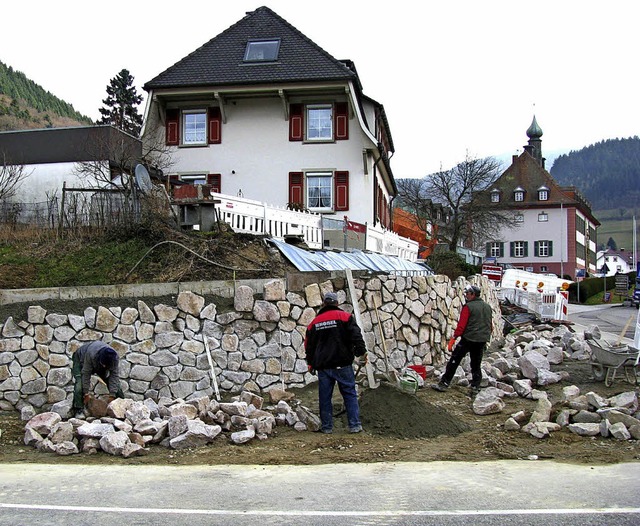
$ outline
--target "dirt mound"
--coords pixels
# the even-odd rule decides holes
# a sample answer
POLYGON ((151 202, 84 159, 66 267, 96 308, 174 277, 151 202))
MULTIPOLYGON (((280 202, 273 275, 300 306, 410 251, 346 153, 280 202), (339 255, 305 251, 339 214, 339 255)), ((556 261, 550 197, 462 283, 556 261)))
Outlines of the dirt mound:
POLYGON ((371 434, 391 436, 402 438, 432 438, 443 435, 450 436, 455 436, 471 429, 467 424, 445 410, 434 405, 412 394, 403 392, 388 384, 383 383, 376 389, 368 389, 363 391, 360 403, 363 425, 371 434))

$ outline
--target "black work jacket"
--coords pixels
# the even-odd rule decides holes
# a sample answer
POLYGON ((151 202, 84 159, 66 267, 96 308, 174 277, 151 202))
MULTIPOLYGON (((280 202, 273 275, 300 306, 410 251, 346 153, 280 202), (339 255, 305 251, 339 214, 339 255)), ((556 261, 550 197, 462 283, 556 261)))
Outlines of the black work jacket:
POLYGON ((366 349, 361 331, 352 315, 333 305, 327 305, 322 308, 307 328, 305 339, 306 360, 311 367, 318 370, 342 367, 352 364, 355 356, 365 355, 366 349))

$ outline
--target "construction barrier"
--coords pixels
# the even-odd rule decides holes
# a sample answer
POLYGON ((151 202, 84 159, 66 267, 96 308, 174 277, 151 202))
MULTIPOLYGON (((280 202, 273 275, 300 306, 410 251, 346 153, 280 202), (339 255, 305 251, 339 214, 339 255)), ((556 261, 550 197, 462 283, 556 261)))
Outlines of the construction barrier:
POLYGON ((517 288, 503 288, 497 289, 497 295, 499 300, 506 300, 523 308, 530 312, 537 314, 543 320, 567 320, 568 308, 568 291, 550 292, 530 292, 517 288))

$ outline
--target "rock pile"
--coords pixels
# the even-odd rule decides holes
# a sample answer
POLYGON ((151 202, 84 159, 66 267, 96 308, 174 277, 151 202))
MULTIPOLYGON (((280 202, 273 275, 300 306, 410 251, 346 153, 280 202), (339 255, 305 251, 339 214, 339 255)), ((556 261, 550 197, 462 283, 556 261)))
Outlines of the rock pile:
MULTIPOLYGON (((594 392, 582 394, 576 385, 564 387, 562 399, 553 402, 544 390, 545 386, 569 379, 566 372, 556 373, 551 371, 551 365, 561 364, 565 360, 587 360, 591 357, 589 347, 585 339, 590 337, 599 338, 600 332, 597 326, 590 327, 582 337, 574 333, 563 325, 555 327, 543 324, 520 330, 508 335, 502 340, 493 342, 483 362, 483 387, 472 403, 474 414, 483 415, 502 412, 506 405, 503 398, 525 398, 537 401, 535 409, 529 414, 523 410, 510 415, 503 426, 507 430, 526 432, 537 438, 546 438, 552 432, 567 428, 570 432, 583 436, 598 435, 620 439, 640 439, 640 414, 637 392, 629 391, 606 399, 594 392)), ((459 368, 454 379, 460 385, 469 385, 470 372, 468 359, 459 368)))
MULTIPOLYGON (((242 444, 255 439, 264 440, 271 435, 277 425, 293 426, 298 431, 317 431, 320 427, 320 419, 307 408, 299 404, 290 404, 284 399, 277 400, 277 405, 263 408, 264 398, 245 390, 231 402, 225 403, 212 400, 206 396, 186 401, 179 399, 160 399, 158 403, 149 398, 139 402, 129 399, 115 399, 108 404, 105 417, 83 419, 77 418, 63 419, 64 407, 58 408, 60 412, 50 411, 31 416, 33 409, 25 408, 21 411, 23 419, 30 417, 25 427, 24 443, 42 451, 65 455, 103 451, 109 454, 126 458, 147 453, 149 444, 157 444, 174 449, 194 448, 206 445, 223 436, 235 444, 242 444)), ((272 394, 272 402, 280 397, 287 398, 286 393, 274 390, 272 394)))

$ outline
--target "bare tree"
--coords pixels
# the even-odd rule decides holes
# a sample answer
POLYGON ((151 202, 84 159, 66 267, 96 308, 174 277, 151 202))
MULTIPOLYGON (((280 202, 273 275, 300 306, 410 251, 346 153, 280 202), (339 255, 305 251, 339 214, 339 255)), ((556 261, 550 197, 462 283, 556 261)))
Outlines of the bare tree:
POLYGON ((407 179, 399 181, 399 201, 417 216, 419 222, 418 226, 425 229, 428 224, 438 226, 438 237, 448 245, 450 251, 455 251, 462 241, 467 241, 474 247, 480 246, 483 241, 492 237, 503 228, 515 224, 514 219, 495 203, 479 198, 481 192, 488 189, 503 172, 500 163, 494 158, 475 159, 467 153, 465 160, 449 170, 440 171, 421 179, 407 179))
POLYGON ((166 145, 164 136, 149 134, 142 142, 142 160, 145 165, 153 169, 158 173, 167 173, 175 163, 172 154, 172 148, 166 145))
POLYGON ((4 154, 1 154, 0 161, 3 161, 0 165, 0 202, 5 202, 13 198, 24 181, 32 172, 26 169, 25 165, 11 164, 4 154))

